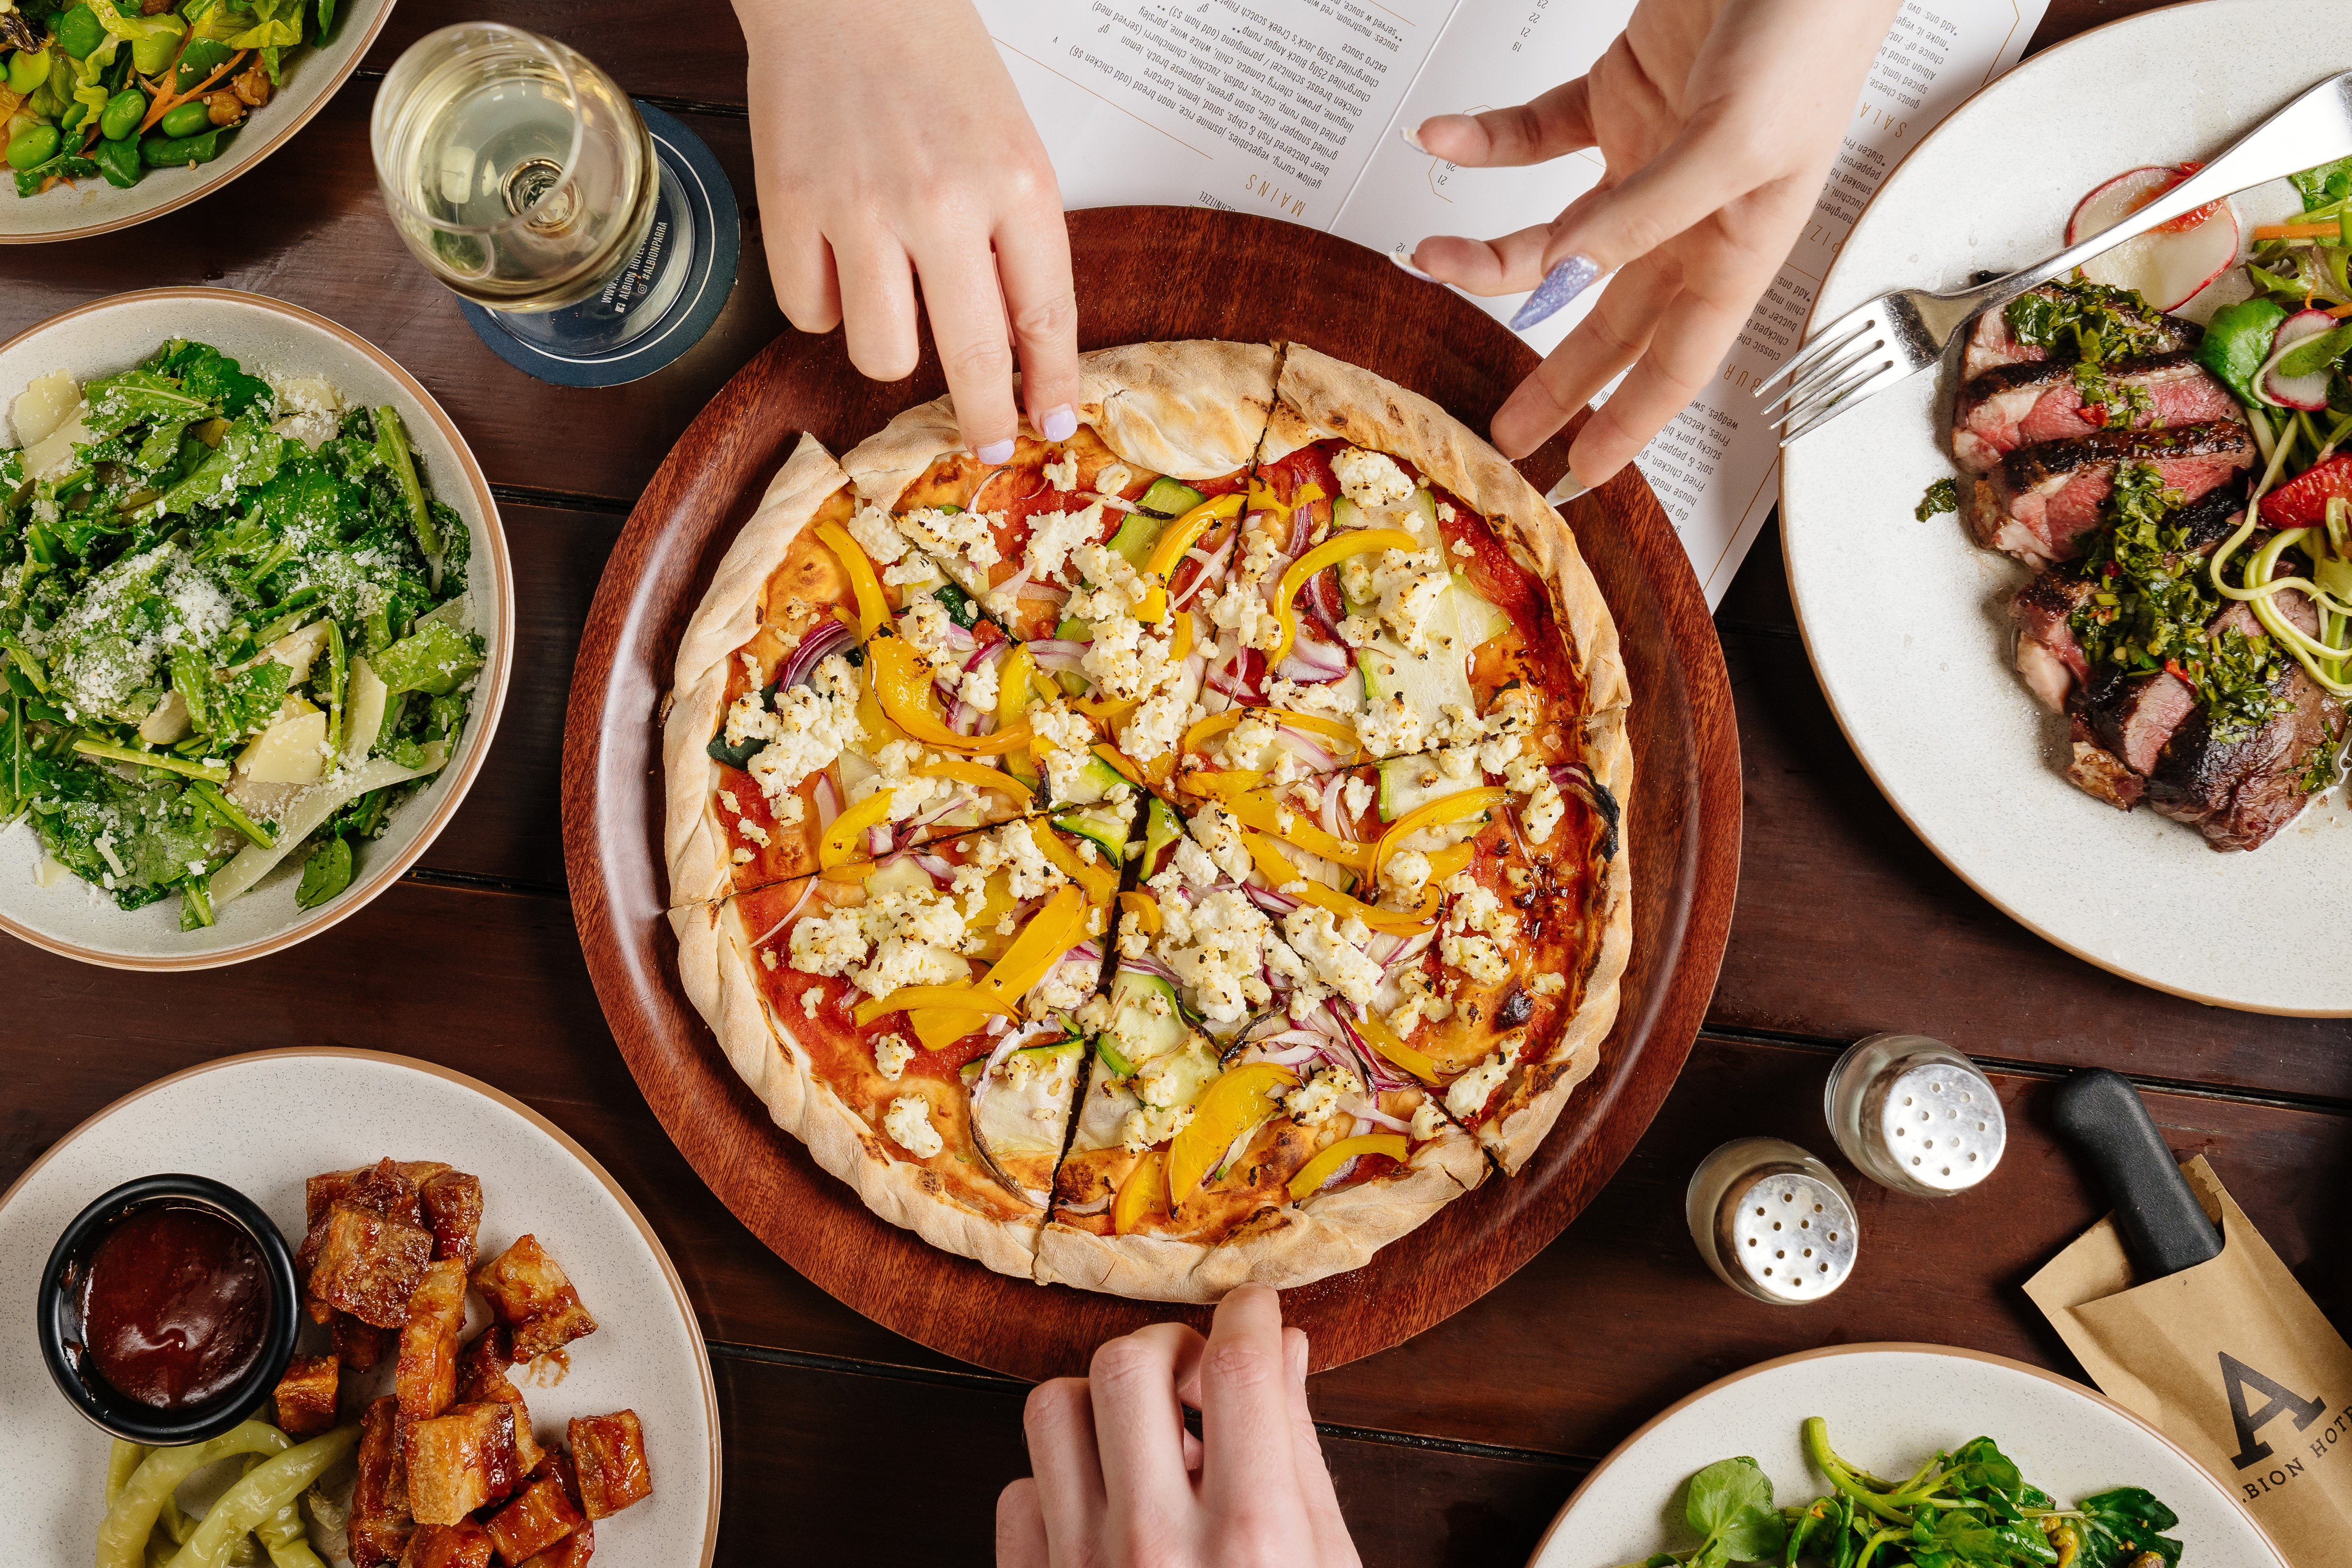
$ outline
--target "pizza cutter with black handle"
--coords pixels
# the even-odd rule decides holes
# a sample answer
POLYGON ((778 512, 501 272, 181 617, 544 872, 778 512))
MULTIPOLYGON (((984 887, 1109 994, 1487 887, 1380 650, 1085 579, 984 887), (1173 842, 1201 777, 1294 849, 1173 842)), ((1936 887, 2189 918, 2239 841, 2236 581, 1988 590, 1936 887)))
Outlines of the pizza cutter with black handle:
POLYGON ((2056 1124, 2080 1156, 2096 1171, 2113 1204, 2115 1218, 2133 1266, 2143 1282, 2168 1276, 2215 1258, 2224 1249, 2221 1236, 2199 1202, 2133 1085, 2120 1074, 2102 1068, 2076 1071, 2055 1091, 2052 1103, 2056 1124))

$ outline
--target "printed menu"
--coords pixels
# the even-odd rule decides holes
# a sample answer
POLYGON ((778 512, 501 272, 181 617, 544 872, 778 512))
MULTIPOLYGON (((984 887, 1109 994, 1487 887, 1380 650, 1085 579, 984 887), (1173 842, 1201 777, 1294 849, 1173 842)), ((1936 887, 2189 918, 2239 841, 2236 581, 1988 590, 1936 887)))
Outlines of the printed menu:
MULTIPOLYGON (((1401 258, 1431 234, 1495 236, 1546 223, 1602 177, 1601 159, 1590 151, 1514 170, 1464 170, 1419 152, 1401 133, 1433 114, 1512 106, 1586 72, 1623 28, 1633 0, 977 0, 981 11, 1047 146, 1068 207, 1121 204, 1196 205, 1254 212, 1325 230, 1401 258)), ((1747 391, 1780 363, 1800 339, 1815 287, 1883 174, 1946 113, 2018 59, 2048 0, 1905 0, 1858 101, 1854 120, 1812 220, 1724 363, 1717 383, 1665 429, 1637 461, 1677 528, 1711 605, 1719 599, 1777 499, 1778 448, 1747 391)), ((1589 310, 1601 287, 1525 337, 1549 353, 1589 310)), ((1475 301, 1507 320, 1523 295, 1475 301)))

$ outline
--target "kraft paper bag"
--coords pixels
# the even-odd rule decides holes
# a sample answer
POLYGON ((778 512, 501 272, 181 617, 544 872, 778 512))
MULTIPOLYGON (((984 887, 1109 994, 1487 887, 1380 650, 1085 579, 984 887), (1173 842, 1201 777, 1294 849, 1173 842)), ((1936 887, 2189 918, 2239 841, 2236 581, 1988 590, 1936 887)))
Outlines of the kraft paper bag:
POLYGON ((2221 1229, 2225 1249, 2215 1259, 2165 1279, 2137 1284, 2111 1217, 2101 1221, 2051 1261, 2024 1286, 2104 1393, 2162 1430, 2240 1497, 2294 1568, 2342 1568, 2352 1539, 2352 1347, 2334 1330, 2200 1156, 2182 1168, 2202 1206, 2221 1229))

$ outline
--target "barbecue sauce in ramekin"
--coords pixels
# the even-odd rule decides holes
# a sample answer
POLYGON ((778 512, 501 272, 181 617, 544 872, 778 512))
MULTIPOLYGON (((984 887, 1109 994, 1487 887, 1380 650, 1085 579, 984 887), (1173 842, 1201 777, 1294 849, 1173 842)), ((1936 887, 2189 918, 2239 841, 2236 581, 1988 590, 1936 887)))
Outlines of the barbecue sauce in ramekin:
POLYGON ((236 1224, 205 1208, 163 1203, 134 1211, 110 1228, 92 1254, 80 1293, 84 1342, 90 1363, 106 1383, 134 1401, 166 1411, 200 1406, 221 1396, 249 1370, 261 1352, 269 1323, 271 1293, 264 1260, 254 1241, 236 1224))

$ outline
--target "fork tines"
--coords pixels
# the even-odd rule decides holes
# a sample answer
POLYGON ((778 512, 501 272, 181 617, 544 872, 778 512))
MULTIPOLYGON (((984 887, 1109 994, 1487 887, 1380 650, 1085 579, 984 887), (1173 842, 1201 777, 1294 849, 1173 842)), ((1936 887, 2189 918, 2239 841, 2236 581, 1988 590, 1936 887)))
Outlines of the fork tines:
POLYGON ((1780 444, 1785 445, 1835 413, 1842 403, 1898 371, 1895 361, 1886 353, 1891 344, 1876 301, 1872 301, 1836 323, 1755 389, 1759 399, 1785 378, 1789 388, 1763 410, 1767 414, 1782 410, 1769 426, 1781 431, 1780 444))

